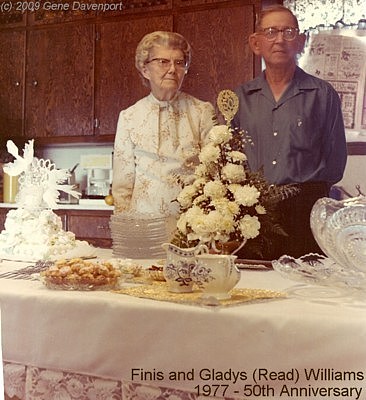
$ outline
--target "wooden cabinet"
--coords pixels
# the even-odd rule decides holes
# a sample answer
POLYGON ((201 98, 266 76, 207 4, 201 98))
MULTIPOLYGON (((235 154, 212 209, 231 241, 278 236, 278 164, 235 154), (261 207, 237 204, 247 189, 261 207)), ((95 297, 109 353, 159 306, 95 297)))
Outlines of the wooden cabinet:
POLYGON ((240 84, 253 77, 254 69, 254 58, 246 39, 253 30, 255 14, 255 7, 251 4, 244 4, 236 6, 225 7, 203 10, 181 12, 176 16, 175 25, 176 31, 182 34, 190 43, 193 50, 192 63, 187 76, 183 84, 183 89, 189 93, 203 100, 209 101, 215 106, 218 93, 224 89, 234 89, 240 84))
POLYGON ((172 30, 182 33, 193 46, 193 62, 182 89, 199 98, 216 104, 217 94, 223 89, 232 89, 254 76, 258 67, 248 45, 247 38, 254 28, 254 17, 260 6, 260 0, 152 0, 148 2, 141 0, 133 0, 122 3, 116 0, 75 2, 48 2, 41 0, 37 11, 27 11, 4 22, 0 18, 0 54, 3 60, 0 66, 0 130, 9 136, 18 135, 36 139, 37 144, 92 142, 113 142, 120 110, 128 107, 149 92, 143 85, 134 64, 134 56, 137 43, 144 34, 156 30, 172 30), (71 8, 73 3, 83 4, 83 9, 64 11, 67 3, 71 8), (52 5, 62 9, 46 9, 52 5), (118 8, 118 4, 123 4, 123 9, 118 8), (106 8, 92 8, 100 5, 106 8))
POLYGON ((28 37, 26 74, 25 131, 28 138, 42 137, 52 138, 56 137, 85 136, 93 134, 94 103, 93 99, 94 87, 94 26, 90 24, 76 24, 53 27, 39 30, 31 30, 28 37))
POLYGON ((62 24, 74 21, 83 21, 95 17, 97 13, 90 4, 96 2, 93 0, 84 0, 80 1, 68 0, 59 1, 41 0, 37 0, 35 3, 30 2, 30 8, 33 3, 34 7, 33 11, 28 13, 28 21, 29 25, 40 25, 62 23, 62 24))
MULTIPOLYGON (((63 229, 74 233, 77 239, 84 240, 97 247, 107 248, 111 248, 112 244, 111 235, 109 225, 110 217, 113 211, 105 210, 89 210, 67 209, 59 209, 54 211, 60 216, 63 225, 63 229)), ((0 208, 0 231, 4 229, 4 225, 8 208, 0 208)))
POLYGON ((0 56, 1 60, 0 67, 0 134, 2 141, 6 142, 7 139, 22 135, 23 129, 23 103, 24 79, 25 31, 16 31, 0 30, 0 56))
POLYGON ((7 1, 1 1, 0 20, 0 29, 5 28, 11 28, 16 27, 25 26, 26 22, 26 13, 23 12, 21 5, 23 3, 16 0, 11 0, 7 1))
POLYGON ((96 246, 106 248, 110 248, 112 244, 109 223, 112 212, 110 211, 100 211, 92 210, 94 211, 80 210, 67 210, 67 230, 73 232, 78 239, 87 241, 96 246))
POLYGON ((48 142, 61 137, 63 142, 68 141, 68 137, 93 135, 94 115, 94 25, 86 24, 53 27, 41 30, 32 30, 28 32, 21 30, 0 30, 0 54, 2 61, 0 65, 0 132, 2 139, 24 136, 31 138, 45 138, 44 142, 48 142))

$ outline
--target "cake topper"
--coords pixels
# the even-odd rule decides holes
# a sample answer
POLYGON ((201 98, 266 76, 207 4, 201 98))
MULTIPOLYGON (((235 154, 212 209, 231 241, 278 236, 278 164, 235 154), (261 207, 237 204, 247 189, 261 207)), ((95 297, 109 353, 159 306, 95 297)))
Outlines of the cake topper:
POLYGON ((67 169, 57 169, 54 163, 49 160, 34 158, 34 139, 25 144, 23 151, 23 157, 19 155, 18 147, 10 140, 7 141, 7 150, 16 159, 12 162, 5 164, 3 168, 4 172, 11 176, 19 176, 18 180, 19 184, 19 191, 17 195, 17 203, 24 208, 42 208, 47 207, 52 209, 57 207, 57 202, 61 191, 65 192, 74 197, 80 198, 80 193, 74 190, 74 186, 63 184, 71 174, 67 169))

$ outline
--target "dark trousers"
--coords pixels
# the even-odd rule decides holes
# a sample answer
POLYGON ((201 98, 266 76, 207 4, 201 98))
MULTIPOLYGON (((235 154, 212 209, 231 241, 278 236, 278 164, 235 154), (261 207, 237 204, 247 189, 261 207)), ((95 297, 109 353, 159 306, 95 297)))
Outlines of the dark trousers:
POLYGON ((324 182, 316 182, 312 183, 307 183, 299 184, 300 192, 296 195, 285 200, 278 204, 277 211, 277 221, 288 236, 272 234, 269 240, 262 240, 259 236, 258 240, 260 251, 253 251, 253 247, 244 246, 237 254, 239 258, 248 259, 257 259, 272 260, 277 259, 283 255, 288 255, 297 258, 310 253, 314 253, 323 254, 313 236, 310 226, 310 216, 313 205, 318 199, 329 196, 330 185, 324 182))
POLYGON ((312 208, 315 202, 320 198, 329 196, 330 185, 324 182, 309 182, 300 184, 300 192, 295 196, 285 200, 279 204, 278 208, 280 221, 282 227, 288 235, 275 238, 272 250, 270 255, 270 259, 276 259, 285 254, 296 258, 312 252, 322 254, 322 252, 313 236, 310 226, 310 216, 312 208))

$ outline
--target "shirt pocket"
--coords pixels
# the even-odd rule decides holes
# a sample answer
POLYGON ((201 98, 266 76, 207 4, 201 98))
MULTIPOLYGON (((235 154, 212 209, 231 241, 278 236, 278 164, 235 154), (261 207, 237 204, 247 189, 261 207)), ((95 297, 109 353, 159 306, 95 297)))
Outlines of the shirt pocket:
POLYGON ((291 135, 290 146, 292 150, 303 151, 313 151, 316 145, 319 134, 319 127, 313 122, 316 122, 317 117, 306 116, 302 114, 295 114, 290 121, 290 129, 291 135))

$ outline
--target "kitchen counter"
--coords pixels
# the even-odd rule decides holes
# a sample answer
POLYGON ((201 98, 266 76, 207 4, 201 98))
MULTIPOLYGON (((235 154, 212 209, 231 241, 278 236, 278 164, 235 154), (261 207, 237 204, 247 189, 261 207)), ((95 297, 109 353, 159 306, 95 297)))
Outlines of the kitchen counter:
MULTIPOLYGON (((102 210, 113 211, 115 207, 104 204, 97 203, 93 204, 71 204, 59 203, 57 209, 76 210, 102 210)), ((0 208, 16 208, 18 207, 16 203, 0 203, 0 208)))

